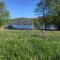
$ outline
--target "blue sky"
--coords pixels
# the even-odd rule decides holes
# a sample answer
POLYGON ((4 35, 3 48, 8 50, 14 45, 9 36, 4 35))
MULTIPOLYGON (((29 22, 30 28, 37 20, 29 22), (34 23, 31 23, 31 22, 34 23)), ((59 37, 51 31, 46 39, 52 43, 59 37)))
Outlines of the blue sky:
POLYGON ((36 5, 39 1, 40 0, 5 0, 6 5, 8 10, 9 10, 11 18, 26 17, 31 18, 35 17, 35 13, 34 12, 36 5))

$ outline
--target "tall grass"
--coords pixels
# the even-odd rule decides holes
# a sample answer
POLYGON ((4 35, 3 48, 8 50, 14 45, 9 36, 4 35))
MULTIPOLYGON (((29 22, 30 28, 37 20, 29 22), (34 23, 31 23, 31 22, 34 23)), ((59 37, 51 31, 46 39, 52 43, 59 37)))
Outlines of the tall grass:
POLYGON ((15 30, 17 31, 3 30, 5 31, 0 31, 0 60, 60 60, 60 32, 56 31, 58 32, 53 31, 49 32, 51 31, 46 31, 32 30, 30 31, 28 30, 29 31, 25 30, 19 31, 15 30))

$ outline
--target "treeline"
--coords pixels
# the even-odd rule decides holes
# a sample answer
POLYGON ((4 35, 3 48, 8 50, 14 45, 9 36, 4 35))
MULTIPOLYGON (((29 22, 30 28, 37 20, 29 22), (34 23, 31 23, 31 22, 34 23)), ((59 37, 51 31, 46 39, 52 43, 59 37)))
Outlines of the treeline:
POLYGON ((37 28, 38 26, 38 30, 39 28, 44 22, 45 28, 45 30, 47 30, 47 26, 52 24, 56 26, 59 31, 60 29, 60 0, 41 0, 37 5, 37 6, 35 10, 36 13, 38 17, 35 21, 34 23, 37 28))

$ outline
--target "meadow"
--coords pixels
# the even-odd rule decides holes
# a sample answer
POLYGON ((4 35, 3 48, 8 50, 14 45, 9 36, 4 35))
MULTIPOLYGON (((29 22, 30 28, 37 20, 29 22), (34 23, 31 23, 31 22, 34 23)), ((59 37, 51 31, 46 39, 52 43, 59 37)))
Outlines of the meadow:
POLYGON ((2 30, 4 31, 0 31, 0 60, 60 60, 60 32, 58 31, 48 31, 34 30, 2 30))

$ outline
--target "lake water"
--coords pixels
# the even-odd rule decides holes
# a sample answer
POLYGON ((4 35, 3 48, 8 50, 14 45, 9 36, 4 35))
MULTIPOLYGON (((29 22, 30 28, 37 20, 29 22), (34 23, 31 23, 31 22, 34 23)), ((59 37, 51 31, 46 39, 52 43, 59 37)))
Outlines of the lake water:
POLYGON ((11 25, 12 29, 34 29, 36 28, 32 25, 11 25))
MULTIPOLYGON (((8 27, 6 28, 11 29, 20 29, 25 30, 23 29, 27 30, 31 30, 36 28, 35 27, 34 25, 8 25, 8 27)), ((47 27, 47 30, 57 30, 56 26, 52 25, 51 25, 47 27)), ((43 27, 40 27, 40 29, 45 29, 45 26, 41 26, 43 27)))

